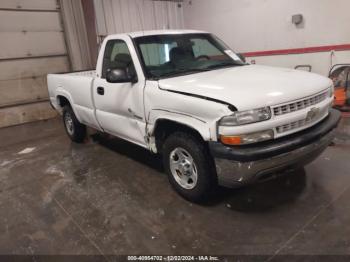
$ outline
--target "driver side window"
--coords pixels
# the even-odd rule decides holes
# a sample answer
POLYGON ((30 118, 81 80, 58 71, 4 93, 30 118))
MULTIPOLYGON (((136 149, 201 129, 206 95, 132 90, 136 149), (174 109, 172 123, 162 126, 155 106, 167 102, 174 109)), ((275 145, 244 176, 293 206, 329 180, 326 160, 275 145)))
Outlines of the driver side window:
POLYGON ((206 39, 196 38, 198 39, 192 39, 192 46, 194 55, 196 58, 201 56, 205 56, 215 58, 219 58, 224 59, 226 58, 225 55, 206 39))
POLYGON ((124 41, 120 40, 111 40, 107 42, 104 55, 103 62, 102 74, 102 78, 105 79, 108 70, 117 69, 122 69, 126 71, 126 72, 130 74, 131 73, 136 74, 136 73, 132 59, 127 45, 124 41))

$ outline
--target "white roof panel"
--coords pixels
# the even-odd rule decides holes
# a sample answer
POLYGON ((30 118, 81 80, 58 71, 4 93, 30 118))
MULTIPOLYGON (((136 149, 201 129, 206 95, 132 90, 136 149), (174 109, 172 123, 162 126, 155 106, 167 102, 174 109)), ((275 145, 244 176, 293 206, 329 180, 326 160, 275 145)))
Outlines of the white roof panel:
MULTIPOLYGON (((204 31, 190 30, 153 30, 151 31, 143 31, 127 33, 124 35, 128 35, 132 37, 133 38, 135 38, 143 36, 162 35, 173 34, 182 34, 201 33, 208 33, 204 31)), ((112 37, 114 36, 119 36, 117 35, 112 35, 108 37, 114 38, 112 37)))

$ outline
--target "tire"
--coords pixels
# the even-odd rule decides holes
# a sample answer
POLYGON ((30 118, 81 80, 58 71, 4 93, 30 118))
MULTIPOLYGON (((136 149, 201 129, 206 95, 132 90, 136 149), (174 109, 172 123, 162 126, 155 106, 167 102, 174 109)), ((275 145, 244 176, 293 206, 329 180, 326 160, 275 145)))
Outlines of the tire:
POLYGON ((175 132, 168 137, 163 144, 162 153, 164 167, 168 175, 169 182, 175 190, 177 192, 186 199, 192 202, 201 203, 206 201, 210 198, 211 194, 217 185, 217 178, 213 159, 210 155, 207 148, 203 142, 194 135, 182 132, 175 132), (188 167, 188 164, 192 161, 193 164, 188 167))
POLYGON ((67 134, 73 142, 79 143, 83 142, 86 136, 86 126, 80 123, 77 119, 72 109, 69 105, 65 105, 63 109, 63 120, 65 128, 67 134))

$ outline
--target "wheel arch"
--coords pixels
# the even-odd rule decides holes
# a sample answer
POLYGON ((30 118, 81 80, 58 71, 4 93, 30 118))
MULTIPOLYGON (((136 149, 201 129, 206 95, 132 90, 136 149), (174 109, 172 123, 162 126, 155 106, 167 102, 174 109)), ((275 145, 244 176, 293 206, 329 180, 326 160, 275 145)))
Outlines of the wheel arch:
POLYGON ((160 117, 155 121, 152 129, 150 133, 151 137, 153 138, 153 142, 155 146, 156 151, 161 153, 163 143, 169 135, 177 131, 189 132, 202 141, 205 142, 210 140, 210 130, 206 123, 196 119, 190 119, 188 116, 187 119, 181 118, 183 119, 176 118, 164 117, 160 117))
POLYGON ((59 96, 58 94, 56 98, 57 102, 57 105, 62 109, 64 106, 69 105, 72 107, 72 105, 70 101, 66 96, 59 94, 59 96))
POLYGON ((57 108, 62 115, 64 106, 69 105, 72 109, 77 119, 81 122, 81 120, 80 116, 77 111, 71 98, 69 94, 62 93, 58 93, 56 96, 56 103, 58 108, 57 108))

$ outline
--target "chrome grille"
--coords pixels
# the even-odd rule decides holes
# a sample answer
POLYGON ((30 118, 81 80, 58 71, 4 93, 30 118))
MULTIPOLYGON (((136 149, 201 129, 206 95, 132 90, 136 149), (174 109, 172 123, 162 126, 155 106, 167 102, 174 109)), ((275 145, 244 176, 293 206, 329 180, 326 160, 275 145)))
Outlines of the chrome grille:
POLYGON ((316 117, 307 117, 304 119, 292 122, 282 125, 276 127, 276 131, 279 135, 280 134, 291 131, 292 130, 301 128, 310 124, 315 123, 326 115, 329 109, 329 107, 324 107, 326 108, 321 109, 317 115, 314 116, 316 117))
POLYGON ((304 119, 302 120, 301 120, 293 122, 283 125, 276 127, 276 130, 278 134, 290 131, 294 129, 297 129, 306 125, 307 125, 313 121, 310 119, 304 119))
POLYGON ((278 116, 301 110, 310 106, 315 105, 323 101, 327 98, 328 92, 328 91, 325 92, 312 97, 291 103, 280 106, 274 107, 273 110, 275 116, 278 116))

